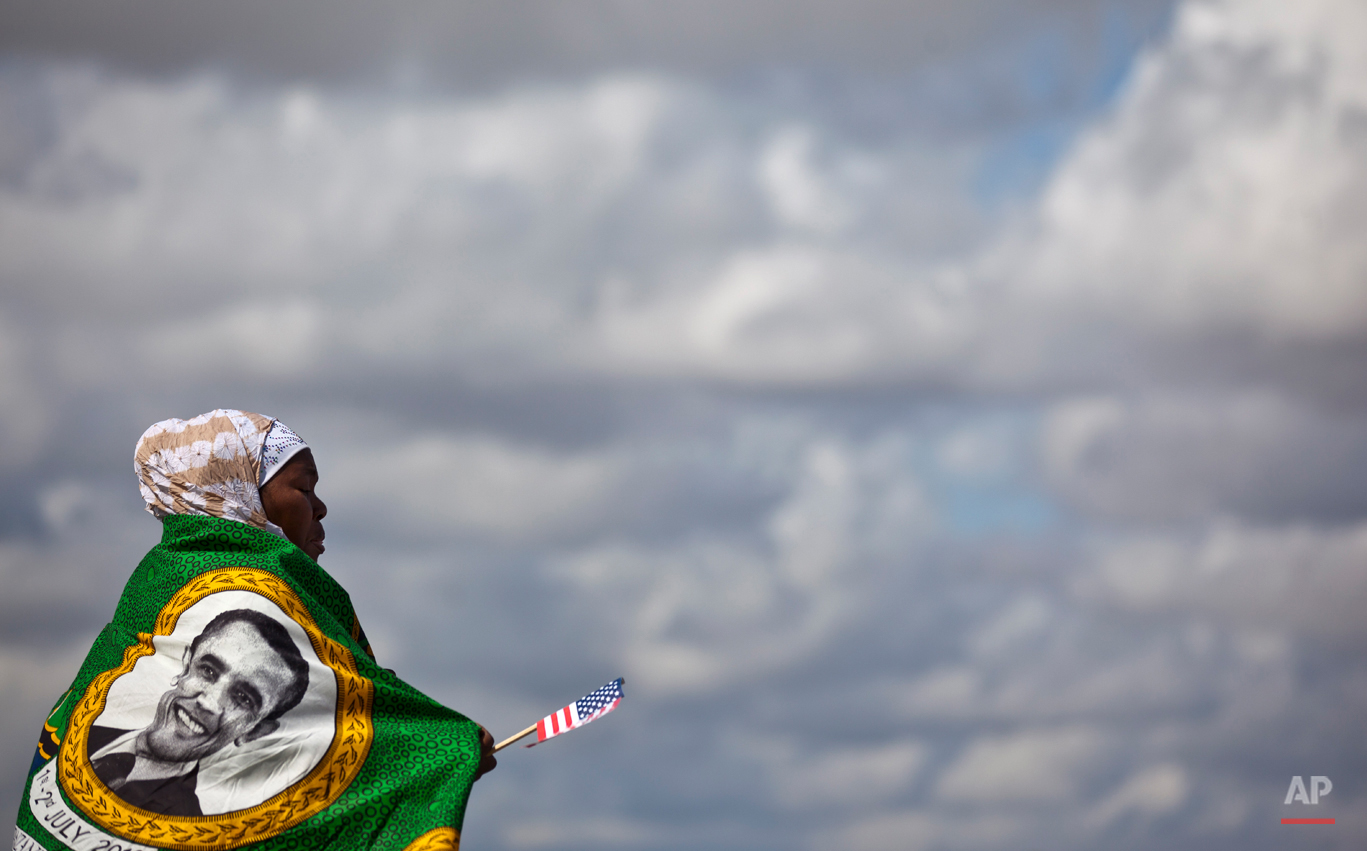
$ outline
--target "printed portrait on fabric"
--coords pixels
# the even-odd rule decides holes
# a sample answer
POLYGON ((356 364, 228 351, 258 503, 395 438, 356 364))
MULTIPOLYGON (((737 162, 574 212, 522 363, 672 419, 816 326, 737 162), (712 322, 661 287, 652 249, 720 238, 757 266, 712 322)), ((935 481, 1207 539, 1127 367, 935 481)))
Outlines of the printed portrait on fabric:
POLYGON ((160 608, 152 628, 125 650, 120 663, 94 677, 74 707, 58 756, 35 776, 36 803, 74 820, 82 834, 192 851, 225 851, 273 837, 323 811, 340 797, 361 772, 374 739, 374 684, 362 675, 345 636, 338 640, 325 633, 296 591, 279 576, 256 568, 230 567, 206 571, 185 584, 160 608), (73 812, 52 791, 55 780, 72 803, 73 812))
POLYGON ((227 591, 207 596, 181 614, 172 635, 153 638, 155 652, 138 660, 131 671, 112 682, 104 709, 91 724, 86 750, 94 773, 109 790, 129 804, 157 814, 189 816, 218 814, 253 807, 299 781, 319 762, 335 735, 337 688, 335 674, 316 654, 304 629, 267 598, 249 591, 227 591))

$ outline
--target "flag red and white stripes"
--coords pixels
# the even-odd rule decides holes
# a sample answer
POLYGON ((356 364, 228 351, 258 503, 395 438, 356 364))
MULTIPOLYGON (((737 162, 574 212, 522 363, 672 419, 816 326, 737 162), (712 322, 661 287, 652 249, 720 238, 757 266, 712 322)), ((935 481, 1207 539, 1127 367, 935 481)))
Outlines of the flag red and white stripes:
POLYGON ((537 739, 538 743, 572 729, 585 725, 615 709, 623 696, 622 690, 623 678, 618 678, 599 689, 542 719, 537 725, 537 739))

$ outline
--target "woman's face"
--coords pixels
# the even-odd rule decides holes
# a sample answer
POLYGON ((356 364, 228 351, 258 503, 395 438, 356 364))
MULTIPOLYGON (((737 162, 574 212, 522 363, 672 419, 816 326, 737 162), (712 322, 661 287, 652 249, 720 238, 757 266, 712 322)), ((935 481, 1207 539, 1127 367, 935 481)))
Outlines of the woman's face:
POLYGON ((281 527, 288 539, 316 561, 325 550, 323 543, 325 535, 321 520, 326 516, 327 508, 314 492, 319 477, 311 450, 305 449, 297 454, 262 487, 260 493, 267 519, 281 527))

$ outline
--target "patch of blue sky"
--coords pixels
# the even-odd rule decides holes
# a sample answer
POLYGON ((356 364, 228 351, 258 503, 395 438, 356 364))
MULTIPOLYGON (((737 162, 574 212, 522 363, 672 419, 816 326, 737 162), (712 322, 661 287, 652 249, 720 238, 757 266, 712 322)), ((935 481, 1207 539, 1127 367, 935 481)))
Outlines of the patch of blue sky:
POLYGON ((1112 0, 1103 11, 1099 56, 1095 72, 1092 76, 1087 100, 1090 107, 1095 110, 1103 109, 1113 102, 1120 93, 1139 54, 1153 41, 1170 30, 1175 3, 1169 2, 1163 5, 1156 14, 1141 20, 1136 17, 1135 11, 1116 0, 1112 0))
POLYGON ((1124 89, 1134 64, 1150 41, 1168 30, 1174 4, 1169 2, 1152 9, 1113 0, 1102 9, 1095 56, 1078 56, 1063 24, 1044 28, 1024 40, 1007 60, 1015 65, 1015 99, 1022 118, 986 147, 972 176, 970 190, 976 203, 991 208, 1033 196, 1071 146, 1078 133, 1108 109, 1124 89))
POLYGON ((1023 488, 949 487, 939 495, 940 514, 951 534, 966 537, 985 537, 1003 535, 1036 536, 1051 532, 1058 524, 1059 514, 1053 502, 1042 493, 1023 488))
POLYGON ((1010 411, 1002 412, 972 412, 942 423, 922 445, 912 462, 948 534, 965 537, 988 537, 1000 535, 1037 536, 1055 531, 1064 516, 1038 477, 1036 459, 1038 417, 1028 412, 1010 411))
POLYGON ((1033 195, 1043 183, 1075 135, 1082 122, 1075 118, 1062 121, 1033 123, 1015 130, 986 150, 972 178, 971 190, 974 201, 985 207, 995 207, 1007 202, 1033 195))

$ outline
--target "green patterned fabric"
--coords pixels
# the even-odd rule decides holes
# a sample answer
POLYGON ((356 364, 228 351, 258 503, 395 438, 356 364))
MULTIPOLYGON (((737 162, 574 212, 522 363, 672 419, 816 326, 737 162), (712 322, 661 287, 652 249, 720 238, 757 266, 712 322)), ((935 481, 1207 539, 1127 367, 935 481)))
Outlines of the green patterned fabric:
MULTIPOLYGON (((19 811, 16 849, 27 841, 45 849, 76 848, 85 851, 113 851, 140 847, 300 849, 454 848, 480 757, 479 728, 469 719, 436 703, 379 666, 369 653, 347 592, 322 569, 289 541, 239 522, 208 517, 175 515, 165 518, 163 541, 147 554, 128 581, 111 622, 99 634, 71 686, 46 723, 19 811), (104 804, 123 780, 82 785, 77 778, 90 776, 97 719, 92 708, 83 715, 77 706, 100 707, 99 693, 132 694, 133 684, 120 693, 120 681, 141 677, 153 685, 137 686, 172 707, 191 677, 189 635, 147 641, 176 609, 182 626, 213 611, 217 600, 250 600, 268 588, 277 588, 276 603, 262 603, 263 611, 291 611, 284 601, 298 599, 316 629, 313 647, 325 647, 355 673, 338 674, 337 702, 348 701, 346 730, 339 719, 326 735, 297 733, 301 753, 334 741, 332 756, 316 759, 314 777, 334 758, 330 776, 284 804, 278 796, 260 805, 268 815, 251 810, 207 814, 179 820, 150 811, 104 804), (168 682, 133 666, 133 656, 147 671, 186 668, 168 682), (310 807, 317 810, 302 821, 262 838, 310 807), (371 730, 368 751, 355 741, 368 722, 371 730), (216 596, 217 583, 231 583, 236 596, 216 596), (75 753, 73 741, 89 741, 89 753, 75 753), (51 795, 53 777, 61 779, 60 801, 51 795), (369 698, 369 720, 360 718, 366 694, 369 698), (197 616, 190 599, 207 607, 197 616), (345 754, 365 754, 349 765, 345 754), (235 819, 233 830, 214 826, 235 819), (48 792, 42 793, 44 769, 48 792)), ((310 689, 327 686, 319 664, 335 665, 296 638, 311 666, 310 689)), ((197 767, 202 797, 209 772, 207 756, 197 767)), ((240 741, 214 752, 215 759, 240 747, 240 741)), ((118 707, 111 697, 102 717, 113 717, 118 707)), ((297 635, 305 635, 305 627, 284 623, 297 635)))

